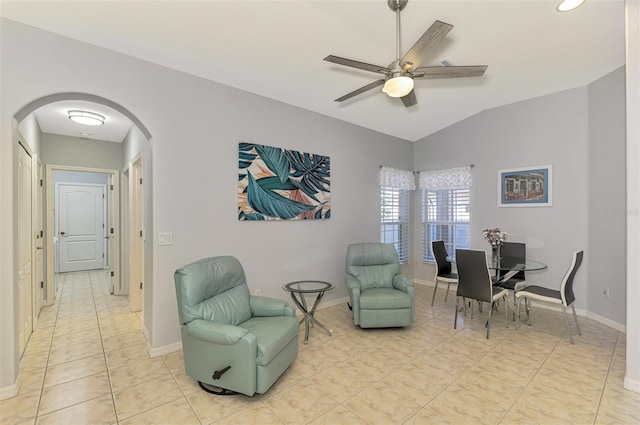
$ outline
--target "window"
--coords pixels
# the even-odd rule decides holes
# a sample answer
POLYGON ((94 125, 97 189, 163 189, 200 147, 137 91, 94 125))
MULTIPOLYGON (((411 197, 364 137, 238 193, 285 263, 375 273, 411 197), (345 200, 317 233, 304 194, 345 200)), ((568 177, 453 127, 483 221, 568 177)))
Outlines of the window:
POLYGON ((386 187, 381 187, 381 243, 394 243, 399 256, 400 264, 407 264, 409 255, 409 191, 405 190, 386 187))
POLYGON ((459 248, 468 248, 470 232, 469 221, 470 216, 469 209, 469 188, 457 188, 459 189, 422 190, 423 262, 433 262, 434 260, 431 250, 431 240, 443 240, 448 254, 455 255, 455 250, 459 248))

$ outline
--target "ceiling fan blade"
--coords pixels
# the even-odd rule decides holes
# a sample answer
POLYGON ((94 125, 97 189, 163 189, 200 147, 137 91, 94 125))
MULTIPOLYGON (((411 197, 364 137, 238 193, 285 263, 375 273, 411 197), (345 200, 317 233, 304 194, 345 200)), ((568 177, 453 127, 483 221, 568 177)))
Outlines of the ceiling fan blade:
POLYGON ((340 57, 330 55, 326 57, 323 60, 341 65, 342 65, 360 69, 364 70, 378 73, 387 74, 391 72, 389 68, 357 61, 340 57))
POLYGON ((475 66, 443 66, 423 67, 415 69, 413 75, 414 78, 436 79, 453 78, 475 77, 479 77, 483 76, 488 66, 486 65, 477 65, 475 66))
POLYGON ((334 100, 337 102, 341 102, 349 99, 355 96, 370 90, 377 87, 384 85, 385 81, 384 79, 380 79, 373 82, 360 88, 341 97, 337 99, 334 100))
POLYGON ((436 20, 429 28, 415 43, 405 54, 400 61, 401 66, 404 66, 408 62, 412 62, 412 68, 416 68, 420 66, 427 56, 448 33, 453 27, 452 25, 436 20))
POLYGON ((411 92, 403 97, 401 99, 405 107, 409 107, 417 104, 417 100, 414 89, 413 91, 412 89, 411 92))

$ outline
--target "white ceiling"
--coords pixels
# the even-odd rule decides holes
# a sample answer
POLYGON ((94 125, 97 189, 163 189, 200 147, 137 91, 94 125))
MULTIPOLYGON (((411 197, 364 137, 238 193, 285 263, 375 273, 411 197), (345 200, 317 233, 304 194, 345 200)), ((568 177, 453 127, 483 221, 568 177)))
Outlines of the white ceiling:
POLYGON ((329 54, 384 66, 388 65, 395 57, 395 16, 385 0, 313 1, 146 1, 2 1, 0 13, 4 17, 133 56, 404 139, 415 141, 486 109, 588 84, 624 64, 624 0, 589 0, 572 12, 560 13, 555 10, 558 0, 515 1, 511 0, 440 1, 410 0, 402 14, 402 52, 406 51, 436 19, 455 26, 439 48, 422 66, 435 65, 446 59, 451 65, 489 65, 485 77, 479 78, 416 81, 417 105, 407 109, 399 99, 391 99, 376 89, 343 103, 332 100, 380 78, 378 74, 339 66, 321 60, 329 54))
POLYGON ((69 101, 71 100, 51 103, 42 107, 35 111, 35 115, 42 132, 47 133, 114 142, 122 142, 133 125, 131 121, 119 112, 109 107, 91 102, 85 101, 69 101), (105 124, 98 126, 90 126, 81 124, 71 121, 68 117, 68 110, 81 110, 88 111, 100 114, 105 117, 105 124))

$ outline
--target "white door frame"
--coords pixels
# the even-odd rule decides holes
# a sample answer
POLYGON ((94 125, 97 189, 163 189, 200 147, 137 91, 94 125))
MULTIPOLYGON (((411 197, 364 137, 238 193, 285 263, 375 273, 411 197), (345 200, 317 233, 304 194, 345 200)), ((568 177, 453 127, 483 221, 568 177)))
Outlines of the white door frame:
POLYGON ((46 164, 46 229, 46 289, 47 287, 45 305, 53 305, 55 298, 55 269, 53 240, 54 234, 54 216, 53 212, 54 204, 54 196, 53 171, 65 171, 88 172, 106 174, 110 175, 109 180, 113 183, 108 189, 110 199, 113 203, 113 210, 117 212, 109 217, 108 232, 110 239, 110 243, 113 244, 114 256, 109 259, 110 272, 115 279, 119 279, 119 249, 120 245, 119 202, 119 170, 61 165, 46 164))
POLYGON ((129 173, 128 178, 129 187, 128 192, 128 211, 127 216, 128 220, 127 227, 129 236, 128 255, 128 261, 127 268, 129 272, 129 303, 131 311, 141 311, 145 308, 143 304, 144 298, 144 242, 145 238, 144 219, 144 188, 142 180, 143 172, 143 162, 142 155, 138 154, 129 164, 128 169, 129 173))
POLYGON ((35 167, 35 176, 33 194, 34 195, 33 208, 34 212, 33 217, 33 229, 35 236, 34 244, 33 275, 34 301, 33 310, 33 329, 35 330, 40 311, 44 304, 44 260, 44 207, 44 171, 41 159, 36 154, 34 159, 35 167))
POLYGON ((21 357, 34 328, 34 306, 35 302, 34 285, 35 234, 34 229, 34 209, 33 205, 34 197, 34 163, 34 154, 25 142, 23 137, 19 135, 18 160, 17 168, 18 173, 16 186, 18 190, 18 203, 17 207, 18 217, 18 226, 17 230, 18 242, 17 260, 18 268, 18 337, 18 353, 21 357), (25 163, 29 170, 29 180, 25 182, 21 164, 25 163), (28 188, 29 196, 25 198, 23 188, 28 188), (29 159, 23 162, 21 158, 23 156, 22 151, 29 159), (29 217, 28 221, 23 219, 28 211, 29 217))

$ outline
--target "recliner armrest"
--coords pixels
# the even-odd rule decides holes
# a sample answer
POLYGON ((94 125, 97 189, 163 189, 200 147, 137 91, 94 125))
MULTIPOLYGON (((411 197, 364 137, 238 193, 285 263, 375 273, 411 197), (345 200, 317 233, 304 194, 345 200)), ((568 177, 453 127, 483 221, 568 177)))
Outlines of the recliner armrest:
POLYGON ((295 317, 295 312, 294 308, 284 301, 278 299, 260 296, 251 295, 249 299, 250 308, 253 316, 263 317, 284 316, 288 316, 295 317))
POLYGON ((407 288, 412 287, 413 287, 413 282, 405 276, 399 274, 395 276, 394 275, 393 283, 393 287, 406 293, 407 292, 407 288))
POLYGON ((356 289, 360 292, 361 285, 360 281, 355 277, 351 275, 347 275, 345 279, 345 282, 347 287, 349 291, 356 289))
POLYGON ((245 336, 248 332, 248 330, 229 324, 212 322, 202 319, 198 319, 190 322, 186 325, 188 333, 195 338, 206 341, 220 344, 229 345, 235 344, 245 336))

